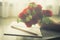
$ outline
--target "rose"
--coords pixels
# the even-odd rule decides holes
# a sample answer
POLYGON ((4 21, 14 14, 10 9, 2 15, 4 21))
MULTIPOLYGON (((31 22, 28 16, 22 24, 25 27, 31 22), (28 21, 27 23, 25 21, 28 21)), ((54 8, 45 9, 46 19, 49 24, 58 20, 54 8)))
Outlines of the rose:
POLYGON ((44 16, 51 17, 53 15, 51 10, 43 10, 42 12, 44 16))

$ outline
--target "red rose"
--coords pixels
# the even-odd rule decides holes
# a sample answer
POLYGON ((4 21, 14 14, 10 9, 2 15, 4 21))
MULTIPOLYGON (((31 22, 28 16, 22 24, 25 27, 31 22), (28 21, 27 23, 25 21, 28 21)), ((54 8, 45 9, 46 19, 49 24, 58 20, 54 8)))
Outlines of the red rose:
POLYGON ((43 10, 42 14, 43 12, 43 16, 44 15, 48 17, 51 17, 53 15, 51 10, 43 10))
POLYGON ((42 9, 42 6, 39 4, 36 6, 42 9))
POLYGON ((30 21, 29 22, 25 22, 25 23, 27 27, 31 27, 32 25, 30 21))
POLYGON ((20 13, 19 12, 19 16, 18 14, 19 18, 23 19, 24 18, 25 18, 26 13, 27 15, 27 8, 25 9, 20 13))

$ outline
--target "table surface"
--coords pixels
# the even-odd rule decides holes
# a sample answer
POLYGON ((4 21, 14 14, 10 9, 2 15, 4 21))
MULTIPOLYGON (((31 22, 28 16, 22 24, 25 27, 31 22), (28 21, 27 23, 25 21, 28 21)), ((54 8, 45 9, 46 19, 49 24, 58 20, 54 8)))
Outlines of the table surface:
MULTIPOLYGON (((32 25, 32 27, 28 28, 29 27, 25 27, 27 26, 22 22, 17 23, 16 21, 12 22, 6 29, 7 30, 3 30, 6 31, 4 33, 8 34, 12 34, 25 35, 36 36, 36 35, 31 34, 23 31, 19 30, 20 29, 30 32, 37 34, 37 36, 42 36, 43 37, 46 39, 57 37, 60 37, 60 33, 55 32, 51 31, 44 30, 40 30, 40 26, 36 24, 37 25, 32 25), (13 25, 14 28, 12 28, 13 25), (16 28, 17 28, 17 29, 16 30, 16 28)), ((50 18, 50 19, 54 20, 51 18, 50 18)), ((56 22, 55 19, 54 21, 56 22)))

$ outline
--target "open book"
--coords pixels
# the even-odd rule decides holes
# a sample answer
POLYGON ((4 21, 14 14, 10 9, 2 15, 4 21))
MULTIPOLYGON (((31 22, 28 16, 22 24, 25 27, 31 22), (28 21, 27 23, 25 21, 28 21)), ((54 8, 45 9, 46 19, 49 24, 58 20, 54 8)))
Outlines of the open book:
POLYGON ((31 28, 30 26, 30 28, 25 25, 26 24, 22 22, 16 23, 18 22, 12 22, 9 27, 10 28, 7 28, 5 33, 10 34, 15 34, 22 35, 35 36, 42 36, 41 32, 40 31, 40 26, 37 25, 39 24, 34 25, 33 24, 31 28))

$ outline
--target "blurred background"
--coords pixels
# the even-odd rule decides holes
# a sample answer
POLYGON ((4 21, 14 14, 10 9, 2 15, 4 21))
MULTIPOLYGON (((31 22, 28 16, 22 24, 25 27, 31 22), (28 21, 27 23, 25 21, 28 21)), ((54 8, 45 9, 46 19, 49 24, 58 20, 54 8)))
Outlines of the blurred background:
MULTIPOLYGON (((11 22, 16 21, 19 13, 27 6, 29 6, 27 5, 31 2, 34 2, 38 4, 41 4, 43 8, 43 9, 47 9, 52 10, 53 14, 53 18, 57 20, 57 21, 60 20, 60 0, 0 0, 0 40, 25 40, 25 39, 27 40, 34 40, 33 39, 34 38, 31 38, 26 39, 27 38, 23 39, 20 38, 22 37, 10 37, 12 36, 8 37, 4 37, 4 35, 3 35, 5 30, 6 30, 8 26, 11 22)), ((41 40, 39 38, 38 40, 41 40)), ((37 40, 37 39, 34 39, 35 40, 37 40)))
POLYGON ((60 7, 60 3, 59 2, 60 0, 24 0, 26 1, 22 0, 0 0, 0 17, 17 17, 18 14, 27 6, 29 6, 27 5, 31 2, 36 2, 37 4, 41 4, 43 8, 44 9, 48 9, 52 10, 54 15, 59 15, 60 7))

